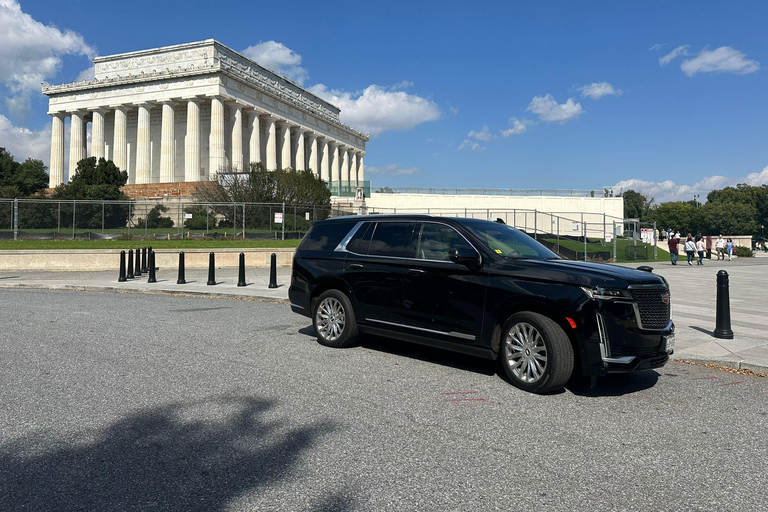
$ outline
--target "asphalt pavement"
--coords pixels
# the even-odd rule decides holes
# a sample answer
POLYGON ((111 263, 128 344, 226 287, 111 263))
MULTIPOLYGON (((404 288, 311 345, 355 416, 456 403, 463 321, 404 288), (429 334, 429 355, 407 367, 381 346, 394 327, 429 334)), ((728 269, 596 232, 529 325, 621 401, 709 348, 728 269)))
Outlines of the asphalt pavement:
POLYGON ((9 511, 132 510, 426 511, 513 510, 766 510, 765 476, 768 464, 768 379, 675 362, 659 370, 600 379, 595 389, 576 382, 561 393, 539 397, 509 385, 492 362, 369 336, 350 349, 330 349, 316 343, 308 320, 292 313, 284 303, 94 292, 5 289, 0 294, 0 509, 9 511))

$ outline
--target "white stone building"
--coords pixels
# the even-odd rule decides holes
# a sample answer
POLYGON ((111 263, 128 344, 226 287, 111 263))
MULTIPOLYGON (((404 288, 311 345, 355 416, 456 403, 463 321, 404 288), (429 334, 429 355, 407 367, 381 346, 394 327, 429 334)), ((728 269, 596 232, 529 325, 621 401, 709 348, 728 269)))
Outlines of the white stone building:
POLYGON ((129 184, 192 182, 214 179, 217 173, 246 171, 250 162, 261 162, 269 170, 280 168, 311 169, 326 181, 348 181, 353 187, 364 179, 364 154, 368 136, 340 122, 339 109, 292 82, 214 40, 198 42, 95 58, 95 80, 43 87, 43 93, 49 96, 49 113, 52 117, 50 187, 67 182, 75 171, 77 162, 89 155, 113 160, 119 168, 128 171, 129 184), (70 118, 69 162, 64 161, 66 118, 70 118), (86 154, 87 129, 91 125, 91 155, 86 154))

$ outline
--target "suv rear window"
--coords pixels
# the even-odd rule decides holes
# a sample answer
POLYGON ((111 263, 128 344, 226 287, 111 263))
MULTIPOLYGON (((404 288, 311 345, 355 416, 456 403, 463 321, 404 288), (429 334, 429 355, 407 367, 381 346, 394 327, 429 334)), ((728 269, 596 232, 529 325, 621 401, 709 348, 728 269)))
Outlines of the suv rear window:
POLYGON ((355 221, 343 221, 341 222, 323 222, 315 224, 307 234, 299 246, 298 250, 315 251, 333 251, 356 223, 355 221))
POLYGON ((413 258, 415 255, 415 241, 413 235, 414 228, 417 223, 391 222, 378 222, 373 233, 368 252, 369 255, 388 256, 392 257, 413 258))

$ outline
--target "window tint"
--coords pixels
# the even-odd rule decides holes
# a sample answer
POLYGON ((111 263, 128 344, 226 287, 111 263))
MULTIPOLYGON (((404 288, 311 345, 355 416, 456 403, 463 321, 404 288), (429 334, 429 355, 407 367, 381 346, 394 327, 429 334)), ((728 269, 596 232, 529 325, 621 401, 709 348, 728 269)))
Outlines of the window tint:
POLYGON ((347 250, 354 253, 361 254, 367 254, 369 245, 373 231, 373 227, 376 223, 368 222, 362 225, 352 237, 347 245, 347 250))
POLYGON ((325 222, 314 224, 303 240, 298 249, 309 251, 333 251, 356 223, 355 221, 347 221, 345 222, 325 222))
POLYGON ((474 251, 474 249, 456 230, 449 226, 441 224, 431 223, 422 223, 421 232, 419 237, 416 258, 421 259, 445 261, 450 261, 449 254, 450 249, 455 248, 462 247, 470 249, 474 251))
POLYGON ((379 222, 375 227, 369 248, 368 255, 374 255, 413 258, 415 253, 415 245, 413 242, 413 231, 416 223, 392 222, 379 222))

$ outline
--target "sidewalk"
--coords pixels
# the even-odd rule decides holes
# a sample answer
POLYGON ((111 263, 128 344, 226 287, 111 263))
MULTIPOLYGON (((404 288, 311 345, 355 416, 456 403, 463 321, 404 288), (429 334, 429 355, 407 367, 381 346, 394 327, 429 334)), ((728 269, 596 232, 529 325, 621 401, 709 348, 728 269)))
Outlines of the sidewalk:
MULTIPOLYGON (((652 265, 654 273, 664 276, 670 284, 672 300, 672 316, 676 326, 676 348, 673 358, 768 373, 768 329, 764 320, 768 317, 768 303, 765 286, 768 273, 768 258, 737 258, 731 261, 705 260, 705 266, 687 266, 684 261, 673 267, 667 259, 652 263, 626 264, 622 266, 652 265), (734 340, 715 339, 711 334, 715 326, 716 274, 721 268, 729 272, 731 317, 734 340)), ((171 295, 194 295, 218 298, 238 298, 248 300, 264 300, 288 303, 288 288, 290 281, 290 269, 278 269, 277 276, 278 288, 268 289, 269 269, 249 268, 246 273, 247 287, 237 287, 237 268, 220 268, 216 270, 217 285, 207 286, 207 270, 189 269, 186 273, 186 285, 177 285, 176 269, 161 269, 157 273, 157 283, 147 284, 147 275, 122 283, 117 282, 117 272, 53 272, 29 271, 0 273, 0 288, 54 289, 171 295)))

